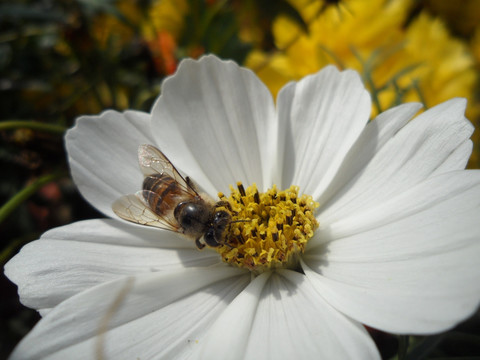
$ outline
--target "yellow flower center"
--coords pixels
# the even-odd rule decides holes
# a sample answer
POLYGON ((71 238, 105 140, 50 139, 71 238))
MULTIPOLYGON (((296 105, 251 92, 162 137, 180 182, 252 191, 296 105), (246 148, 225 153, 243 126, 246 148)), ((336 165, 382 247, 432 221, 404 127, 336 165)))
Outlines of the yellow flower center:
POLYGON ((291 186, 288 190, 278 191, 275 185, 265 193, 259 193, 255 184, 245 189, 239 182, 236 189, 230 186, 231 194, 228 198, 222 193, 217 194, 220 199, 229 203, 231 207, 232 221, 225 235, 225 244, 215 249, 226 263, 258 272, 274 268, 294 268, 298 261, 298 255, 303 252, 308 241, 313 235, 319 224, 312 213, 318 205, 311 196, 298 194, 299 186, 291 186))

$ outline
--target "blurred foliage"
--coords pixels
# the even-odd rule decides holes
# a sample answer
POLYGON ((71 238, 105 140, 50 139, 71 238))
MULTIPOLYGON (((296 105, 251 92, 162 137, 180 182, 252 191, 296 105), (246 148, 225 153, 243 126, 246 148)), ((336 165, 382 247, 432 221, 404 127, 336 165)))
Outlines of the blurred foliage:
MULTIPOLYGON (((37 238, 48 229, 83 219, 102 216, 82 199, 68 175, 68 169, 62 134, 73 125, 75 117, 85 114, 96 114, 108 108, 123 110, 129 108, 148 111, 159 93, 163 79, 175 71, 178 63, 184 57, 197 57, 209 52, 245 65, 254 53, 267 54, 265 66, 276 66, 275 57, 288 55, 295 48, 299 58, 310 59, 307 54, 298 51, 302 45, 300 36, 315 36, 311 21, 342 8, 349 12, 342 0, 67 0, 12 0, 0 2, 0 167, 0 210, 1 260, 3 265, 24 244, 37 238), (307 17, 300 4, 316 7, 314 17, 307 17), (290 35, 280 42, 279 31, 290 35)), ((480 320, 474 317, 454 331, 431 337, 398 337, 369 329, 385 358, 412 359, 480 355, 480 320)), ((410 1, 398 26, 398 31, 404 31, 423 14, 443 20, 463 53, 470 50, 478 74, 480 59, 479 1, 462 0, 462 6, 449 0, 410 1)), ((19 305, 16 287, 2 275, 0 279, 1 294, 0 358, 5 358, 38 319, 36 312, 19 305)), ((274 84, 294 78, 291 74, 304 69, 293 62, 288 68, 272 80, 274 84)), ((378 52, 372 50, 367 58, 363 52, 356 55, 368 65, 378 52)), ((415 66, 404 65, 397 75, 416 71, 415 66)), ((397 88, 395 96, 400 97, 405 89, 397 88)), ((478 99, 478 83, 477 93, 471 94, 471 99, 478 99)), ((396 79, 387 79, 393 85, 396 79)))

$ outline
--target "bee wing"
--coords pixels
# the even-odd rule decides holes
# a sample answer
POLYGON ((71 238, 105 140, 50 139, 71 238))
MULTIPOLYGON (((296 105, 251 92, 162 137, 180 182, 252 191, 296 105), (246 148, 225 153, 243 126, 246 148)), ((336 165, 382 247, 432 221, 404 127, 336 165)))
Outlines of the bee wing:
POLYGON ((144 144, 139 147, 138 152, 139 165, 145 177, 156 174, 165 174, 173 178, 179 185, 181 187, 191 195, 199 195, 193 183, 190 178, 185 179, 165 155, 158 149, 152 145, 144 144))
POLYGON ((173 212, 164 216, 160 216, 151 210, 144 200, 144 191, 140 191, 135 194, 131 194, 123 196, 118 199, 113 203, 112 208, 116 215, 125 220, 133 222, 138 224, 156 227, 176 232, 179 232, 180 227, 173 216, 173 212))

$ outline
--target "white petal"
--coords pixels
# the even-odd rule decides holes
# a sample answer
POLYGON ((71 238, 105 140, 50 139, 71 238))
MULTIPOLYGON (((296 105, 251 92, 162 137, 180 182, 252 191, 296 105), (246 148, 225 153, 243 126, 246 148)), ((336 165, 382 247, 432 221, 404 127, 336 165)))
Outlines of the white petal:
POLYGON ((480 171, 460 171, 446 173, 436 176, 384 203, 363 213, 347 218, 319 231, 317 242, 306 250, 304 270, 323 297, 343 313, 367 325, 390 332, 424 334, 439 332, 452 327, 472 314, 480 303, 480 268, 477 263, 480 256, 480 224, 478 217, 480 206, 480 171))
POLYGON ((84 226, 94 225, 87 231, 75 232, 79 224, 75 224, 52 230, 44 234, 40 240, 27 244, 5 267, 5 273, 13 282, 17 284, 21 302, 26 306, 37 309, 47 309, 55 306, 66 299, 91 287, 128 275, 177 269, 186 267, 211 266, 222 261, 215 251, 200 251, 192 246, 191 248, 166 249, 118 245, 101 242, 102 238, 110 239, 114 236, 118 236, 117 240, 130 237, 135 240, 135 230, 130 234, 120 229, 108 226, 113 220, 80 222, 84 226), (87 238, 87 233, 92 238, 87 238), (96 238, 100 242, 94 242, 96 238))
POLYGON ((119 221, 112 219, 93 219, 91 220, 85 220, 52 229, 43 234, 41 238, 46 238, 58 240, 72 240, 86 242, 91 242, 116 245, 122 245, 136 247, 151 247, 180 249, 184 248, 188 249, 195 248, 194 242, 177 233, 147 226, 137 225, 132 223, 119 221))
POLYGON ((473 142, 470 140, 466 140, 457 147, 446 159, 446 160, 435 169, 430 176, 434 176, 445 172, 458 170, 462 170, 466 168, 468 161, 472 153, 473 147, 473 142))
POLYGON ((208 332, 199 359, 277 359, 372 359, 379 358, 378 352, 371 338, 362 326, 349 320, 326 303, 314 290, 303 275, 292 271, 280 271, 271 275, 263 274, 254 280, 226 309, 208 332))
POLYGON ((269 91, 253 72, 239 67, 231 61, 224 62, 213 56, 205 56, 198 61, 190 60, 183 60, 176 74, 166 80, 162 87, 162 94, 153 109, 152 118, 154 135, 160 148, 176 166, 190 175, 211 195, 216 195, 218 191, 228 192, 228 185, 241 181, 247 184, 256 183, 261 189, 265 184, 270 185, 271 169, 276 136, 276 125, 273 100, 269 91))
MULTIPOLYGON (((454 99, 436 106, 420 115, 409 123, 384 145, 368 164, 327 203, 322 205, 320 219, 326 225, 354 213, 364 211, 369 207, 387 200, 396 194, 400 193, 431 176, 437 175, 441 170, 449 171, 456 168, 452 164, 452 160, 459 159, 458 154, 465 156, 465 145, 472 133, 473 127, 469 121, 463 116, 466 104, 464 99, 454 99)), ((459 164, 463 165, 466 161, 462 160, 459 164)))
POLYGON ((335 193, 358 174, 363 171, 363 169, 379 150, 419 111, 422 105, 418 103, 406 103, 390 109, 377 116, 373 121, 369 122, 360 136, 348 153, 333 180, 317 201, 321 204, 325 204, 335 193))
POLYGON ((245 358, 277 359, 380 359, 379 353, 373 341, 363 326, 348 319, 326 303, 315 291, 304 275, 289 270, 282 270, 271 278, 264 290, 259 303, 250 336, 245 358))
POLYGON ((233 268, 223 266, 210 269, 188 269, 165 273, 145 274, 116 281, 96 287, 80 294, 60 304, 38 323, 35 327, 22 341, 12 355, 11 359, 41 358, 56 359, 83 359, 87 358, 122 359, 185 359, 194 352, 205 335, 205 331, 225 307, 248 283, 250 276, 233 268))
POLYGON ((37 309, 37 310, 41 317, 43 317, 47 315, 52 309, 53 308, 46 308, 42 309, 37 309))
POLYGON ((321 194, 331 181, 341 164, 345 156, 364 128, 368 120, 371 107, 370 98, 361 81, 358 73, 351 71, 339 72, 334 66, 328 66, 317 74, 308 76, 297 83, 291 83, 281 90, 278 97, 278 113, 280 125, 279 158, 279 163, 284 166, 281 172, 282 189, 292 184, 300 186, 302 191, 315 197, 321 194))
POLYGON ((230 304, 208 331, 205 341, 202 343, 201 350, 198 354, 198 359, 246 359, 244 355, 246 346, 262 290, 270 276, 271 272, 266 272, 254 279, 230 304))
POLYGON ((98 116, 84 116, 78 119, 75 126, 66 133, 66 144, 72 176, 81 193, 86 200, 107 216, 115 217, 111 207, 112 203, 122 195, 136 192, 141 188, 143 177, 139 169, 137 154, 138 146, 144 143, 153 143, 150 127, 150 115, 142 112, 130 111, 119 113, 115 111, 107 111, 98 116))

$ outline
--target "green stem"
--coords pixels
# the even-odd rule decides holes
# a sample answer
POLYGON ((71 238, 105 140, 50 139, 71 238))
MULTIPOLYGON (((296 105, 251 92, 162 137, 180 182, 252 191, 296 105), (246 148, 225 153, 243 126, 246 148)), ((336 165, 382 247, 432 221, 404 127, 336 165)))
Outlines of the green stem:
POLYGON ((62 172, 63 173, 58 173, 50 174, 43 176, 39 178, 32 183, 28 185, 16 194, 9 200, 0 208, 0 223, 2 223, 14 210, 31 196, 39 189, 43 186, 66 175, 62 172))
POLYGON ((399 343, 398 352, 398 360, 402 360, 406 359, 407 354, 409 345, 409 336, 407 335, 400 335, 398 338, 399 343))
POLYGON ((66 130, 66 128, 62 126, 58 125, 42 123, 42 122, 31 121, 13 120, 5 121, 0 122, 0 131, 5 130, 23 128, 48 132, 59 134, 63 134, 66 130))
POLYGON ((372 74, 374 68, 375 58, 379 55, 374 52, 370 57, 370 58, 365 61, 357 50, 352 46, 350 49, 354 55, 361 64, 363 69, 362 74, 365 81, 370 89, 370 93, 372 97, 372 101, 376 108, 378 113, 382 113, 382 109, 378 95, 379 90, 377 88, 373 79, 372 74))

